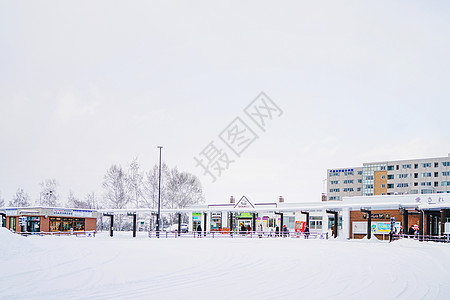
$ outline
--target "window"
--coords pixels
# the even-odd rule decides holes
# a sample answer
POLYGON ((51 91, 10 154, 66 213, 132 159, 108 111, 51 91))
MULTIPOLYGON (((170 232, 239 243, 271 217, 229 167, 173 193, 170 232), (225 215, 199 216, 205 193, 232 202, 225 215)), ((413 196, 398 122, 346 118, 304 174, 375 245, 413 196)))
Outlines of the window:
POLYGON ((397 185, 397 189, 398 188, 408 187, 408 183, 398 183, 397 185))
POLYGON ((387 170, 394 170, 394 166, 392 165, 390 166, 389 167, 388 165, 387 170))
POLYGON ((56 218, 52 217, 49 219, 50 223, 50 231, 53 232, 61 231, 61 218, 56 218))
POLYGON ((431 189, 422 189, 421 192, 421 194, 430 194, 434 191, 431 189))
POLYGON ((439 172, 434 172, 434 177, 438 177, 439 172))
POLYGON ((418 182, 414 182, 414 186, 418 186, 418 182))
POLYGON ((450 166, 450 161, 446 162, 442 162, 442 164, 445 168, 446 167, 450 166))
POLYGON ((344 184, 353 184, 354 180, 344 180, 344 184))
POLYGON ((396 170, 399 170, 399 165, 396 165, 396 170))
POLYGON ((431 186, 431 182, 423 182, 422 181, 421 186, 431 186))
POLYGON ((310 219, 310 229, 313 230, 318 229, 322 229, 322 217, 318 216, 311 216, 310 219))
POLYGON ((400 179, 401 178, 408 178, 408 174, 398 174, 398 178, 400 179))
POLYGON ((388 190, 390 188, 394 188, 394 184, 388 184, 388 190))
POLYGON ((344 172, 344 174, 345 176, 354 175, 354 172, 352 171, 348 171, 344 172))
POLYGON ((438 187, 438 182, 435 181, 434 183, 434 187, 438 187))
POLYGON ((369 176, 365 176, 365 180, 373 180, 374 178, 374 176, 372 175, 367 175, 369 176))
POLYGON ((362 183, 362 179, 358 179, 357 181, 358 183, 362 183))
POLYGON ((339 184, 339 181, 337 180, 333 180, 329 182, 331 183, 329 184, 333 184, 331 185, 335 184, 339 184))
POLYGON ((418 164, 414 164, 414 168, 417 169, 418 168, 418 164))
POLYGON ((414 173, 414 178, 418 178, 418 173, 414 173))
POLYGON ((16 217, 10 217, 9 229, 13 231, 16 231, 16 217))
POLYGON ((340 189, 338 188, 333 188, 335 189, 330 189, 330 193, 336 192, 340 192, 340 189))
POLYGON ((341 198, 338 196, 333 196, 329 197, 329 200, 338 200, 341 198))
POLYGON ((358 171, 357 173, 358 175, 362 175, 362 171, 358 171))
POLYGON ((381 179, 386 179, 386 175, 381 175, 381 179))
POLYGON ((421 167, 422 165, 422 168, 427 168, 431 167, 431 163, 422 163, 421 167))
POLYGON ((343 191, 346 192, 352 192, 355 190, 352 188, 344 188, 343 191))
POLYGON ((381 184, 381 188, 385 188, 387 186, 385 184, 381 184))
POLYGON ((410 193, 413 194, 418 194, 418 190, 414 189, 413 191, 412 189, 410 193))
POLYGON ((450 176, 450 171, 444 171, 446 172, 442 172, 442 176, 450 176))
POLYGON ((435 168, 437 168, 439 164, 437 163, 439 162, 435 162, 434 165, 435 168))
POLYGON ((411 164, 405 164, 401 166, 403 167, 401 168, 406 169, 410 169, 411 168, 411 164))
POLYGON ((388 175, 387 177, 388 181, 390 179, 394 179, 394 175, 392 174, 390 175, 388 175))
POLYGON ((373 184, 367 184, 365 187, 368 189, 373 189, 373 184))
POLYGON ((340 176, 340 173, 336 173, 338 172, 334 173, 330 173, 330 177, 339 176, 340 176))
POLYGON ((74 227, 73 225, 74 230, 79 231, 84 231, 85 229, 85 220, 83 219, 75 218, 73 223, 74 227))
POLYGON ((360 186, 359 188, 358 186, 357 191, 360 192, 361 190, 360 186))
POLYGON ((441 186, 450 186, 450 181, 442 181, 441 184, 441 186))
POLYGON ((422 173, 422 177, 431 177, 431 172, 426 172, 428 173, 422 173))

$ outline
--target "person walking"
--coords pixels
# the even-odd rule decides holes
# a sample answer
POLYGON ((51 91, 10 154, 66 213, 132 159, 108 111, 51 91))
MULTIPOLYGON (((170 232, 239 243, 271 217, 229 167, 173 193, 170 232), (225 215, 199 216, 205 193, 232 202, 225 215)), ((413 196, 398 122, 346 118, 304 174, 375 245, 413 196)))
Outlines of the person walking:
POLYGON ((308 239, 310 234, 310 231, 308 226, 306 226, 304 232, 305 239, 308 239))
POLYGON ((288 229, 286 225, 284 225, 283 228, 283 237, 287 237, 289 234, 289 233, 288 229))
POLYGON ((199 239, 201 236, 202 229, 200 224, 198 224, 197 229, 197 233, 199 239))
POLYGON ((240 228, 240 232, 241 234, 245 234, 246 230, 246 229, 243 223, 241 223, 240 228))
POLYGON ((278 226, 276 226, 275 231, 275 236, 278 237, 279 235, 279 231, 280 231, 278 226))
POLYGON ((415 226, 411 225, 408 231, 408 238, 413 238, 415 233, 414 227, 415 226))

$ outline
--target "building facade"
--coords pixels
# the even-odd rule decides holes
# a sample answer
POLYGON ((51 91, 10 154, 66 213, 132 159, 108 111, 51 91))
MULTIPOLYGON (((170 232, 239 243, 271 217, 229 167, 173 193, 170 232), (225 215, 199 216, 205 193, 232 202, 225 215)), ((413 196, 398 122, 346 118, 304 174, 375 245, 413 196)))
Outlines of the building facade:
POLYGON ((95 210, 81 209, 53 208, 47 207, 24 207, 20 208, 8 208, 0 209, 0 213, 2 216, 2 222, 1 226, 5 227, 14 232, 21 233, 31 233, 29 234, 44 232, 49 233, 54 232, 65 233, 63 232, 92 231, 96 231, 97 218, 99 217, 99 213, 95 210))
POLYGON ((327 170, 327 201, 340 200, 344 197, 359 196, 385 195, 406 194, 421 194, 450 193, 450 155, 445 157, 377 162, 369 163, 364 163, 363 167, 355 168, 331 169, 327 170))
POLYGON ((343 201, 302 203, 253 203, 244 196, 236 204, 232 203, 200 205, 186 209, 190 215, 190 231, 196 231, 199 225, 202 231, 218 231, 224 233, 240 233, 242 228, 248 228, 252 231, 275 232, 276 227, 281 228, 286 225, 290 232, 297 232, 297 223, 305 223, 313 234, 331 237, 332 227, 336 228, 338 236, 349 239, 359 239, 367 236, 369 231, 374 236, 381 240, 388 240, 392 224, 394 233, 407 233, 409 228, 413 227, 417 229, 417 234, 423 236, 441 236, 450 234, 450 194, 430 194, 428 195, 390 195, 345 197, 343 201))

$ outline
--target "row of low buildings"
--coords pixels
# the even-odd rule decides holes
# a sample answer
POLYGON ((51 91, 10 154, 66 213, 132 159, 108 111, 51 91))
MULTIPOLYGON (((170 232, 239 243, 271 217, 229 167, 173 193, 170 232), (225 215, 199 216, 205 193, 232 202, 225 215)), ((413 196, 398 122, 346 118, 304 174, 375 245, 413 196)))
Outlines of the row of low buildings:
MULTIPOLYGON (((196 231, 199 226, 204 231, 216 231, 224 233, 234 232, 239 233, 242 227, 248 228, 252 231, 276 232, 276 228, 283 228, 285 224, 291 233, 296 231, 301 223, 308 225, 311 233, 324 234, 330 234, 333 226, 337 228, 336 234, 345 238, 361 238, 367 235, 369 228, 371 233, 381 239, 386 239, 393 223, 397 231, 414 226, 418 228, 420 235, 441 236, 445 234, 450 234, 450 194, 431 194, 427 195, 397 195, 359 196, 344 198, 343 201, 300 203, 286 203, 282 197, 273 203, 255 203, 244 196, 236 202, 232 196, 229 202, 221 204, 200 205, 182 209, 162 209, 161 214, 188 214, 190 231, 196 231)), ((123 210, 104 210, 100 211, 54 208, 31 207, 27 208, 8 208, 0 210, 3 226, 13 231, 26 233, 85 231, 96 230, 97 219, 101 217, 123 215, 136 215, 133 222, 136 222, 136 216, 155 215, 157 211, 153 209, 123 210)))
MULTIPOLYGON (((387 237, 393 224, 397 231, 404 231, 411 226, 416 227, 421 235, 441 236, 450 233, 450 193, 447 182, 447 177, 450 170, 450 157, 386 162, 366 164, 361 168, 348 168, 328 170, 328 179, 329 193, 328 201, 304 203, 287 203, 282 197, 271 203, 255 203, 243 195, 237 202, 233 196, 229 202, 220 204, 208 204, 179 209, 162 209, 161 214, 178 214, 180 221, 182 213, 189 215, 189 230, 194 231, 200 228, 204 231, 238 232, 243 228, 248 228, 252 231, 274 232, 285 226, 292 232, 298 230, 300 225, 309 226, 310 232, 320 234, 331 233, 331 227, 336 228, 335 234, 348 238, 362 238, 370 232, 382 239, 387 237)), ((148 218, 148 223, 154 223, 156 209, 119 210, 121 209, 91 210, 36 207, 0 209, 3 226, 13 231, 26 233, 85 231, 96 230, 97 219, 104 216, 112 218, 116 215, 124 215, 133 216, 133 223, 139 218, 148 218)))

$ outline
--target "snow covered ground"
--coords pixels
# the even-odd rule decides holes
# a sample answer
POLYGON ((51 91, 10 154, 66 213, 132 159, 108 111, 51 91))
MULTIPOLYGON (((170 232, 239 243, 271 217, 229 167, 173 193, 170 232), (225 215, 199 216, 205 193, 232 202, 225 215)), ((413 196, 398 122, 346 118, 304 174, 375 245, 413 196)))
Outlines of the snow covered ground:
POLYGON ((0 299, 228 299, 450 299, 450 245, 404 240, 392 243, 367 241, 309 240, 290 238, 251 239, 246 238, 224 239, 149 239, 144 233, 133 239, 130 233, 117 233, 112 239, 105 232, 93 238, 17 236, 2 228, 0 232, 0 299))

